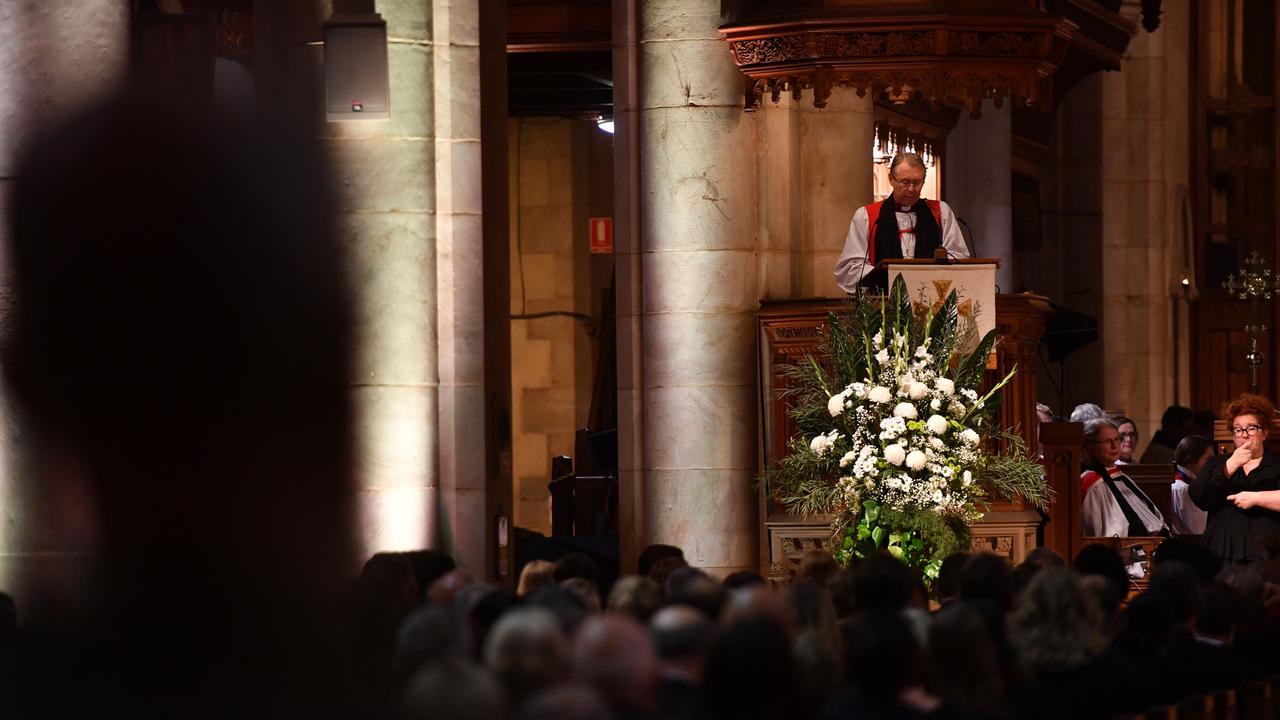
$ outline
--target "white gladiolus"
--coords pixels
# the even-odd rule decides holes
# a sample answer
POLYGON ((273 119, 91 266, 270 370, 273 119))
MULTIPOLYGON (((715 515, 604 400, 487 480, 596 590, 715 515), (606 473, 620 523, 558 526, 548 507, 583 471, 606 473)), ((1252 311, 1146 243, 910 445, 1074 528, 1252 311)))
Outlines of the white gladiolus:
POLYGON ((850 387, 852 390, 854 396, 860 399, 866 397, 867 391, 866 384, 860 383, 853 383, 850 387))
POLYGON ((917 411, 914 405, 906 402, 903 402, 896 405, 893 411, 893 415, 906 419, 913 419, 917 417, 917 411))
POLYGON ((935 388, 945 396, 949 396, 955 393, 955 384, 951 379, 940 377, 935 380, 935 388))
POLYGON ((971 429, 967 428, 960 433, 960 439, 968 445, 977 445, 980 440, 979 434, 971 429))
POLYGON ((873 346, 878 348, 882 346, 883 336, 881 332, 877 332, 873 338, 872 337, 873 346))
POLYGON ((876 360, 882 365, 887 363, 889 359, 889 354, 887 349, 881 349, 875 356, 876 360))
POLYGON ((892 399, 892 393, 888 388, 881 386, 875 386, 868 392, 867 397, 870 401, 877 403, 889 403, 892 399))
POLYGON ((896 466, 900 466, 905 460, 907 456, 902 446, 897 444, 893 444, 886 447, 884 452, 885 460, 896 466))
POLYGON ((929 431, 935 435, 941 435, 945 434, 948 428, 948 423, 946 419, 940 415, 934 414, 929 417, 926 424, 929 431))
POLYGON ((925 454, 917 450, 914 450, 906 455, 905 460, 908 468, 912 470, 919 470, 923 468, 927 462, 927 458, 925 454))
POLYGON ((928 388, 925 384, 917 382, 912 382, 908 384, 908 394, 911 399, 916 400, 922 399, 928 395, 928 388))

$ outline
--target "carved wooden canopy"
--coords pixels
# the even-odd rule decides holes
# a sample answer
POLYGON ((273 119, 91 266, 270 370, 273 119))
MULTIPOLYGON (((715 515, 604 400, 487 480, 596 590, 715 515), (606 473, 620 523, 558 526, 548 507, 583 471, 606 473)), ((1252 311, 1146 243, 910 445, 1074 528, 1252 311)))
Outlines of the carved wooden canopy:
POLYGON ((812 89, 815 107, 824 107, 832 87, 843 86, 898 102, 921 100, 931 104, 965 108, 976 113, 983 99, 990 98, 998 107, 1005 97, 1047 109, 1054 104, 1053 78, 1068 56, 1088 55, 1091 70, 1116 69, 1134 24, 1088 0, 1066 0, 1044 4, 1011 2, 1006 12, 991 12, 992 3, 952 2, 879 2, 855 4, 837 0, 810 1, 803 12, 786 12, 734 13, 734 20, 720 28, 735 61, 746 77, 746 109, 758 108, 766 91, 776 103, 782 92, 790 92, 799 100, 801 90, 812 89), (1079 10, 1087 3, 1090 22, 1103 15, 1106 37, 1095 37, 1088 21, 1082 33, 1079 10), (901 13, 891 12, 898 4, 904 6, 901 13), (974 12, 982 4, 987 12, 974 12))

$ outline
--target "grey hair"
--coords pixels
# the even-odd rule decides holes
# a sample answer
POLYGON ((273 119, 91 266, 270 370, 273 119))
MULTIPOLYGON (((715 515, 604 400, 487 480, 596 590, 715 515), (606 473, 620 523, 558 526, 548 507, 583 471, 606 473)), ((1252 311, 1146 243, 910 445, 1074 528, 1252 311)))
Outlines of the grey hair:
POLYGON ((1096 404, 1090 403, 1083 403, 1075 407, 1070 414, 1070 422, 1086 422, 1091 419, 1098 418, 1105 418, 1106 414, 1104 410, 1096 404))
POLYGON ((912 152, 899 152, 893 158, 890 163, 889 172, 890 176, 896 178, 896 168, 901 164, 906 164, 910 166, 918 168, 927 172, 927 166, 919 154, 912 152))
POLYGON ((1095 418, 1087 420, 1084 424, 1084 438, 1088 441, 1096 441, 1100 432, 1104 428, 1108 427, 1119 430, 1117 424, 1108 418, 1095 418))

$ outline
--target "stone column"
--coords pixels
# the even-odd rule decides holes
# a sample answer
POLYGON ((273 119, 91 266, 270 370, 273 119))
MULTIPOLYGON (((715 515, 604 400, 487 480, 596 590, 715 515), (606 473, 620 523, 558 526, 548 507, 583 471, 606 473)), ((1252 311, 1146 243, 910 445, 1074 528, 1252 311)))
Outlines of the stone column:
MULTIPOLYGON (((480 0, 433 0, 430 31, 434 106, 434 155, 436 167, 436 212, 437 322, 439 362, 439 462, 442 504, 459 562, 478 574, 487 573, 490 519, 485 497, 487 475, 485 365, 485 277, 481 171, 480 0)), ((416 8, 424 2, 403 0, 404 6, 416 8)))
MULTIPOLYGON (((127 76, 129 56, 129 3, 122 0, 85 0, 72 3, 37 0, 7 0, 0 4, 0 243, 6 242, 5 199, 14 180, 16 158, 29 138, 116 90, 127 76)), ((18 419, 4 401, 5 393, 0 387, 0 523, 0 590, 15 596, 20 608, 39 582, 82 582, 87 574, 80 565, 94 550, 91 534, 74 524, 90 519, 82 516, 70 517, 54 500, 71 501, 76 498, 50 498, 29 466, 35 457, 18 419)))
POLYGON ((484 344, 483 246, 481 220, 478 1, 425 3, 413 0, 344 3, 344 12, 378 12, 387 23, 391 94, 391 120, 326 124, 321 109, 323 58, 321 26, 335 8, 325 0, 293 0, 257 6, 260 102, 266 114, 313 135, 331 163, 357 303, 355 369, 352 385, 356 413, 355 476, 360 550, 365 557, 377 551, 435 547, 456 552, 461 563, 479 575, 486 571, 484 344))
MULTIPOLYGON (((1184 368, 1188 357, 1185 332, 1180 347, 1173 346, 1172 293, 1182 271, 1182 224, 1179 189, 1188 186, 1187 75, 1189 9, 1180 6, 1166 8, 1160 28, 1155 33, 1139 32, 1130 42, 1119 73, 1106 73, 1102 79, 1102 126, 1103 262, 1101 266, 1102 296, 1107 310, 1100 329, 1105 353, 1105 393, 1107 408, 1122 409, 1136 421, 1141 435, 1139 452, 1143 451, 1174 395, 1173 352, 1182 353, 1184 368)), ((1138 2, 1125 2, 1122 12, 1136 22, 1140 7, 1138 2)))
POLYGON ((873 185, 871 148, 874 134, 873 103, 869 95, 859 98, 852 88, 834 87, 825 109, 814 108, 809 90, 797 101, 785 94, 776 105, 770 101, 755 112, 757 224, 760 243, 757 264, 761 298, 842 296, 832 274, 854 211, 872 200, 873 185))
POLYGON ((835 283, 833 272, 855 210, 872 201, 873 189, 872 145, 874 141, 873 101, 870 92, 860 98, 852 88, 834 87, 825 108, 817 109, 809 103, 802 107, 800 171, 801 191, 804 201, 801 217, 801 253, 797 297, 842 296, 843 292, 835 283))
MULTIPOLYGON (((682 546, 690 563, 718 575, 757 566, 754 475, 756 456, 754 313, 759 295, 755 269, 754 120, 742 110, 742 79, 716 29, 722 21, 717 0, 665 0, 645 3, 639 10, 639 91, 634 115, 623 116, 638 124, 640 271, 643 277, 642 401, 644 486, 641 511, 644 543, 661 542, 682 546)), ((628 267, 620 257, 619 274, 628 267)))
POLYGON ((972 231, 976 254, 980 257, 1001 259, 1001 266, 997 273, 997 284, 1003 292, 1013 292, 1012 198, 1011 191, 1011 100, 1006 100, 999 109, 988 100, 983 101, 980 118, 975 119, 965 114, 947 137, 945 156, 941 169, 946 190, 944 198, 959 217, 967 221, 972 231))

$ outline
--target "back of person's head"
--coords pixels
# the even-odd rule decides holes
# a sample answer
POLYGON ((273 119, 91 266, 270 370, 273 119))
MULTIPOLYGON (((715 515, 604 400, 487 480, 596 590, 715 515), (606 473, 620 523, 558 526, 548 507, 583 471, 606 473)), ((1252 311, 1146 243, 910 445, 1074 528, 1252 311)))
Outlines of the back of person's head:
POLYGON ((409 614, 399 626, 396 636, 393 654, 393 669, 400 678, 406 678, 423 665, 449 658, 466 659, 470 642, 467 625, 458 619, 452 609, 428 604, 409 614))
POLYGON ((721 624, 726 625, 749 619, 764 619, 777 625, 784 630, 788 637, 792 637, 796 629, 796 620, 794 610, 782 594, 764 586, 754 586, 734 592, 728 599, 720 618, 721 624))
POLYGON ((856 611, 856 603, 854 570, 846 568, 837 574, 829 586, 832 604, 838 621, 852 616, 856 611))
POLYGON ((532 560, 522 568, 517 587, 517 595, 523 598, 531 595, 539 590, 557 584, 554 577, 555 563, 545 560, 532 560))
POLYGON ((1191 622, 1195 618, 1200 606, 1201 583, 1197 572, 1187 564, 1177 561, 1169 561, 1156 564, 1151 573, 1147 592, 1164 600, 1174 613, 1175 622, 1180 625, 1191 622))
POLYGON ((1199 435, 1185 435, 1178 443, 1175 449, 1175 461, 1177 465, 1192 469, 1206 451, 1213 447, 1212 441, 1207 437, 1199 435))
POLYGON ((1037 573, 1020 598, 1009 618, 1009 640, 1029 666, 1037 672, 1065 672, 1081 667, 1099 654, 1105 642, 1101 632, 1102 618, 1094 599, 1085 589, 1075 573, 1067 568, 1046 568, 1037 573))
POLYGON ((583 624, 573 642, 573 670, 575 680, 597 691, 618 715, 630 716, 653 711, 660 677, 660 667, 648 634, 641 624, 625 615, 591 617, 583 624))
POLYGON ((1197 539, 1185 536, 1175 536, 1162 541, 1153 554, 1153 562, 1154 566, 1173 561, 1184 563, 1195 571, 1202 584, 1206 584, 1214 579, 1223 568, 1223 561, 1211 550, 1197 539))
POLYGON ((662 607, 663 597, 661 589, 649 578, 637 576, 627 576, 620 579, 611 590, 607 606, 610 611, 628 614, 640 622, 647 622, 662 607))
POLYGON ((588 614, 594 614, 602 611, 602 605, 596 585, 591 581, 578 577, 572 577, 560 582, 561 587, 574 593, 581 597, 588 614))
POLYGON ((435 580, 427 590, 427 601, 432 604, 447 606, 453 606, 460 591, 475 583, 474 578, 464 570, 456 569, 446 573, 435 580))
POLYGON ((840 569, 831 553, 825 550, 815 549, 805 552, 800 561, 796 577, 798 581, 810 580, 825 586, 833 579, 840 569))
POLYGON ((648 577, 654 565, 661 559, 671 557, 678 558, 684 560, 683 551, 678 547, 662 544, 652 544, 645 548, 638 557, 637 568, 637 574, 643 577, 648 577))
POLYGON ((1011 576, 1013 588, 1013 592, 1015 599, 1028 586, 1034 577, 1042 568, 1040 565, 1029 562, 1024 562, 1013 569, 1011 576))
POLYGON ((614 720, 614 716, 609 707, 594 689, 578 684, 569 683, 556 686, 539 693, 526 702, 515 716, 516 720, 614 720))
POLYGON ((667 579, 665 587, 665 599, 668 604, 684 604, 696 608, 712 619, 719 618, 727 595, 721 584, 699 569, 688 567, 674 569, 667 579))
POLYGON ((1049 547, 1036 547, 1028 552, 1024 560, 1025 563, 1030 563, 1038 565, 1041 567, 1065 567, 1067 563, 1061 554, 1049 547))
POLYGON ((579 552, 572 552, 562 557, 556 564, 553 576, 556 583, 561 583, 571 578, 581 578, 599 586, 599 572, 596 564, 589 555, 579 552))
POLYGON ((683 556, 665 556, 658 559, 654 562, 646 576, 665 590, 667 580, 673 572, 681 568, 689 567, 683 556))
POLYGON ((965 600, 987 600, 999 609, 1007 612, 1012 605, 1014 588, 1012 571, 1007 557, 990 553, 976 553, 966 561, 961 570, 960 579, 960 597, 965 600))
POLYGON ((829 591, 823 586, 812 580, 789 584, 784 593, 794 612, 798 629, 803 630, 816 630, 828 635, 834 634, 836 627, 836 615, 829 591))
POLYGON ((921 587, 919 574, 886 552, 877 552, 864 559, 854 571, 854 595, 859 612, 873 611, 890 613, 897 612, 911 605, 921 587))
POLYGON ((571 637, 589 614, 585 600, 577 593, 557 585, 553 585, 539 590, 526 599, 528 606, 544 608, 554 615, 561 626, 566 637, 571 637))
POLYGON ((1108 546, 1100 544, 1091 544, 1085 546, 1076 556, 1073 567, 1080 576, 1097 576, 1103 581, 1105 590, 1098 600, 1106 618, 1113 618, 1129 592, 1130 581, 1124 562, 1117 551, 1108 546))
POLYGON ((1229 640, 1242 620, 1243 608, 1239 593, 1231 586, 1221 581, 1214 581, 1205 586, 1201 594, 1201 603, 1195 618, 1195 632, 1200 635, 1212 638, 1229 640))
POLYGON ((1261 571, 1258 567, 1235 564, 1225 566, 1218 574, 1216 580, 1224 583, 1235 589, 1241 602, 1243 618, 1247 618, 1262 611, 1266 589, 1266 582, 1261 571))
MULTIPOLYGON (((162 686, 169 698, 198 701, 213 714, 236 714, 236 708, 272 701, 323 704, 335 664, 328 631, 346 573, 354 566, 351 453, 352 307, 332 209, 336 207, 323 158, 293 138, 251 137, 234 120, 166 93, 120 93, 22 143, 21 157, 7 167, 4 318, 5 405, 23 418, 25 447, 59 453, 70 489, 95 518, 93 548, 74 542, 94 555, 92 593, 64 603, 33 600, 24 609, 24 629, 61 634, 40 662, 82 662, 94 672, 57 688, 57 702, 109 704, 122 696, 134 707, 162 686)), ((60 671, 42 666, 30 675, 61 683, 60 671)), ((54 543, 63 541, 52 523, 40 531, 54 543)), ((52 588, 66 598, 83 589, 52 588)), ((27 458, 34 471, 47 456, 27 458)), ((32 496, 30 509, 47 504, 32 496)))
POLYGON ((1174 614, 1170 606, 1163 598, 1145 592, 1127 604, 1121 617, 1115 643, 1144 658, 1162 660, 1174 636, 1175 627, 1174 614))
POLYGON ((726 590, 732 591, 752 586, 760 586, 767 585, 766 579, 757 572, 752 570, 741 570, 730 574, 724 578, 722 583, 726 590))
POLYGON ((505 716, 505 709, 502 692, 493 678, 481 668, 467 661, 454 659, 425 666, 414 675, 407 685, 397 716, 402 720, 427 720, 435 718, 448 718, 452 720, 489 720, 505 716))
POLYGON ((971 556, 969 552, 958 552, 948 555, 942 562, 934 585, 939 601, 945 601, 959 596, 960 586, 961 570, 971 556))
POLYGON ((522 600, 506 588, 496 588, 477 599, 467 616, 470 633, 473 639, 471 646, 473 657, 479 658, 489 633, 498 620, 514 609, 522 606, 522 600))
POLYGON ((1097 405, 1092 403, 1082 403, 1074 408, 1071 413, 1069 418, 1071 422, 1086 422, 1093 419, 1106 418, 1107 416, 1105 411, 1097 405))
POLYGON ((434 581, 457 567, 454 558, 447 553, 435 550, 415 550, 402 553, 410 562, 413 567, 416 585, 418 589, 417 603, 420 604, 426 600, 426 592, 434 581))
POLYGON ((786 632, 776 621, 763 616, 754 616, 732 622, 725 626, 714 641, 705 665, 703 683, 712 712, 718 717, 756 719, 787 717, 796 704, 796 681, 794 663, 790 650, 790 641, 786 632))
POLYGON ((919 642, 910 624, 901 612, 862 611, 852 619, 848 634, 848 644, 846 648, 846 674, 861 691, 874 700, 884 702, 895 700, 903 690, 922 680, 923 660, 919 642))
POLYGON ((569 644, 555 616, 547 609, 536 607, 524 607, 512 611, 499 619, 490 632, 484 648, 485 664, 503 687, 512 706, 517 706, 527 697, 568 677, 570 666, 569 644))
POLYGON ((1194 423, 1194 414, 1191 409, 1178 405, 1170 405, 1163 413, 1161 419, 1161 429, 1166 433, 1181 436, 1191 431, 1194 423))
POLYGON ((650 637, 657 656, 664 661, 687 660, 699 660, 705 657, 715 636, 716 624, 704 614, 691 607, 680 605, 673 605, 663 608, 654 615, 649 624, 650 637))
POLYGON ((406 611, 415 605, 420 594, 417 588, 413 565, 410 559, 402 553, 380 552, 370 557, 362 567, 361 582, 383 595, 390 602, 397 603, 406 611))
POLYGON ((995 646, 987 631, 987 626, 982 616, 963 600, 949 603, 935 614, 928 633, 927 651, 930 670, 930 690, 945 703, 971 711, 994 712, 1002 706, 1004 689, 995 646))

